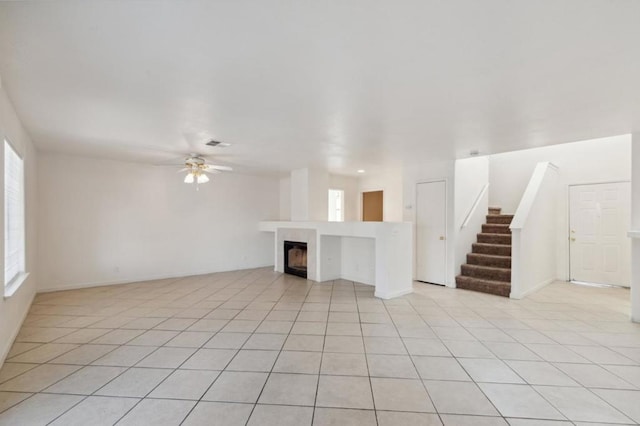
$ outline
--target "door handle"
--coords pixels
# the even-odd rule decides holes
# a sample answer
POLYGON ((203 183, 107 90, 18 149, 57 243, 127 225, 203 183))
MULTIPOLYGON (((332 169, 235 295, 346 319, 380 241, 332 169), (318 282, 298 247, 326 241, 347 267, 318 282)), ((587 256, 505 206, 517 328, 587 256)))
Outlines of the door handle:
POLYGON ((444 236, 440 236, 439 239, 440 240, 445 240, 445 237, 444 236))

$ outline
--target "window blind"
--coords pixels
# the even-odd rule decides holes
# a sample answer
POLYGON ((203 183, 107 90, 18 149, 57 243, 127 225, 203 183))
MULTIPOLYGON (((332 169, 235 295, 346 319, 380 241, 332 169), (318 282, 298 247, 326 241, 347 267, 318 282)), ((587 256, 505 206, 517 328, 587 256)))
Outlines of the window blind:
POLYGON ((24 182, 23 161, 10 144, 5 139, 4 144, 4 204, 5 208, 4 212, 5 260, 5 286, 11 283, 19 274, 25 270, 25 243, 24 210, 24 182))

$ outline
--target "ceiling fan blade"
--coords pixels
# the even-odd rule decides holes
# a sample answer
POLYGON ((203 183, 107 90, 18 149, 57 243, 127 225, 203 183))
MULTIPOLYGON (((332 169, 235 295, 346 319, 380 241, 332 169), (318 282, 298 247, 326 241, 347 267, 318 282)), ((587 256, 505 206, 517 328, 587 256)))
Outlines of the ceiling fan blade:
POLYGON ((183 168, 179 170, 175 173, 180 173, 182 172, 189 171, 192 169, 188 168, 183 168))
POLYGON ((183 162, 181 163, 173 163, 157 164, 153 164, 154 166, 159 167, 184 167, 185 165, 185 163, 183 162))
POLYGON ((223 173, 219 170, 211 169, 203 169, 203 171, 207 173, 214 174, 223 173))
POLYGON ((190 156, 188 155, 182 155, 178 156, 174 156, 171 158, 167 159, 167 160, 154 163, 154 165, 159 166, 184 166, 186 159, 190 156))
POLYGON ((205 166, 205 170, 208 169, 210 169, 222 171, 232 171, 233 169, 233 168, 228 166, 214 165, 208 164, 205 166))

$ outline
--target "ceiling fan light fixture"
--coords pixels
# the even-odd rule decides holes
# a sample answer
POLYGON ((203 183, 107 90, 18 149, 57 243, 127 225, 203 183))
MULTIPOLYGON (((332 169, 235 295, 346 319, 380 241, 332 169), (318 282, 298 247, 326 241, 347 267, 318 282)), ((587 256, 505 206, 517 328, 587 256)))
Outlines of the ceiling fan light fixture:
POLYGON ((192 183, 196 183, 196 190, 198 189, 198 185, 206 183, 210 181, 210 177, 206 174, 210 173, 215 174, 224 171, 232 171, 232 167, 220 165, 207 164, 206 159, 198 154, 193 153, 184 159, 184 168, 180 172, 186 171, 187 173, 184 179, 184 183, 190 184, 192 183))

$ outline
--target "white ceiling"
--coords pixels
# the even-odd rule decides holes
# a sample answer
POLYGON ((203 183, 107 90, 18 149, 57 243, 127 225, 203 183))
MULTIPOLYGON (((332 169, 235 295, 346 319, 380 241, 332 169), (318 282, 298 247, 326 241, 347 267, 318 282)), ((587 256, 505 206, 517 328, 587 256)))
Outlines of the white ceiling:
POLYGON ((634 0, 385 0, 364 0, 92 1, 80 1, 0 3, 0 76, 22 120, 39 149, 138 161, 160 162, 190 151, 223 155, 219 161, 244 166, 244 170, 282 172, 311 165, 349 174, 361 168, 373 171, 384 166, 466 156, 471 148, 490 153, 640 131, 640 1, 634 0), (201 146, 210 137, 234 144, 223 150, 201 146))

